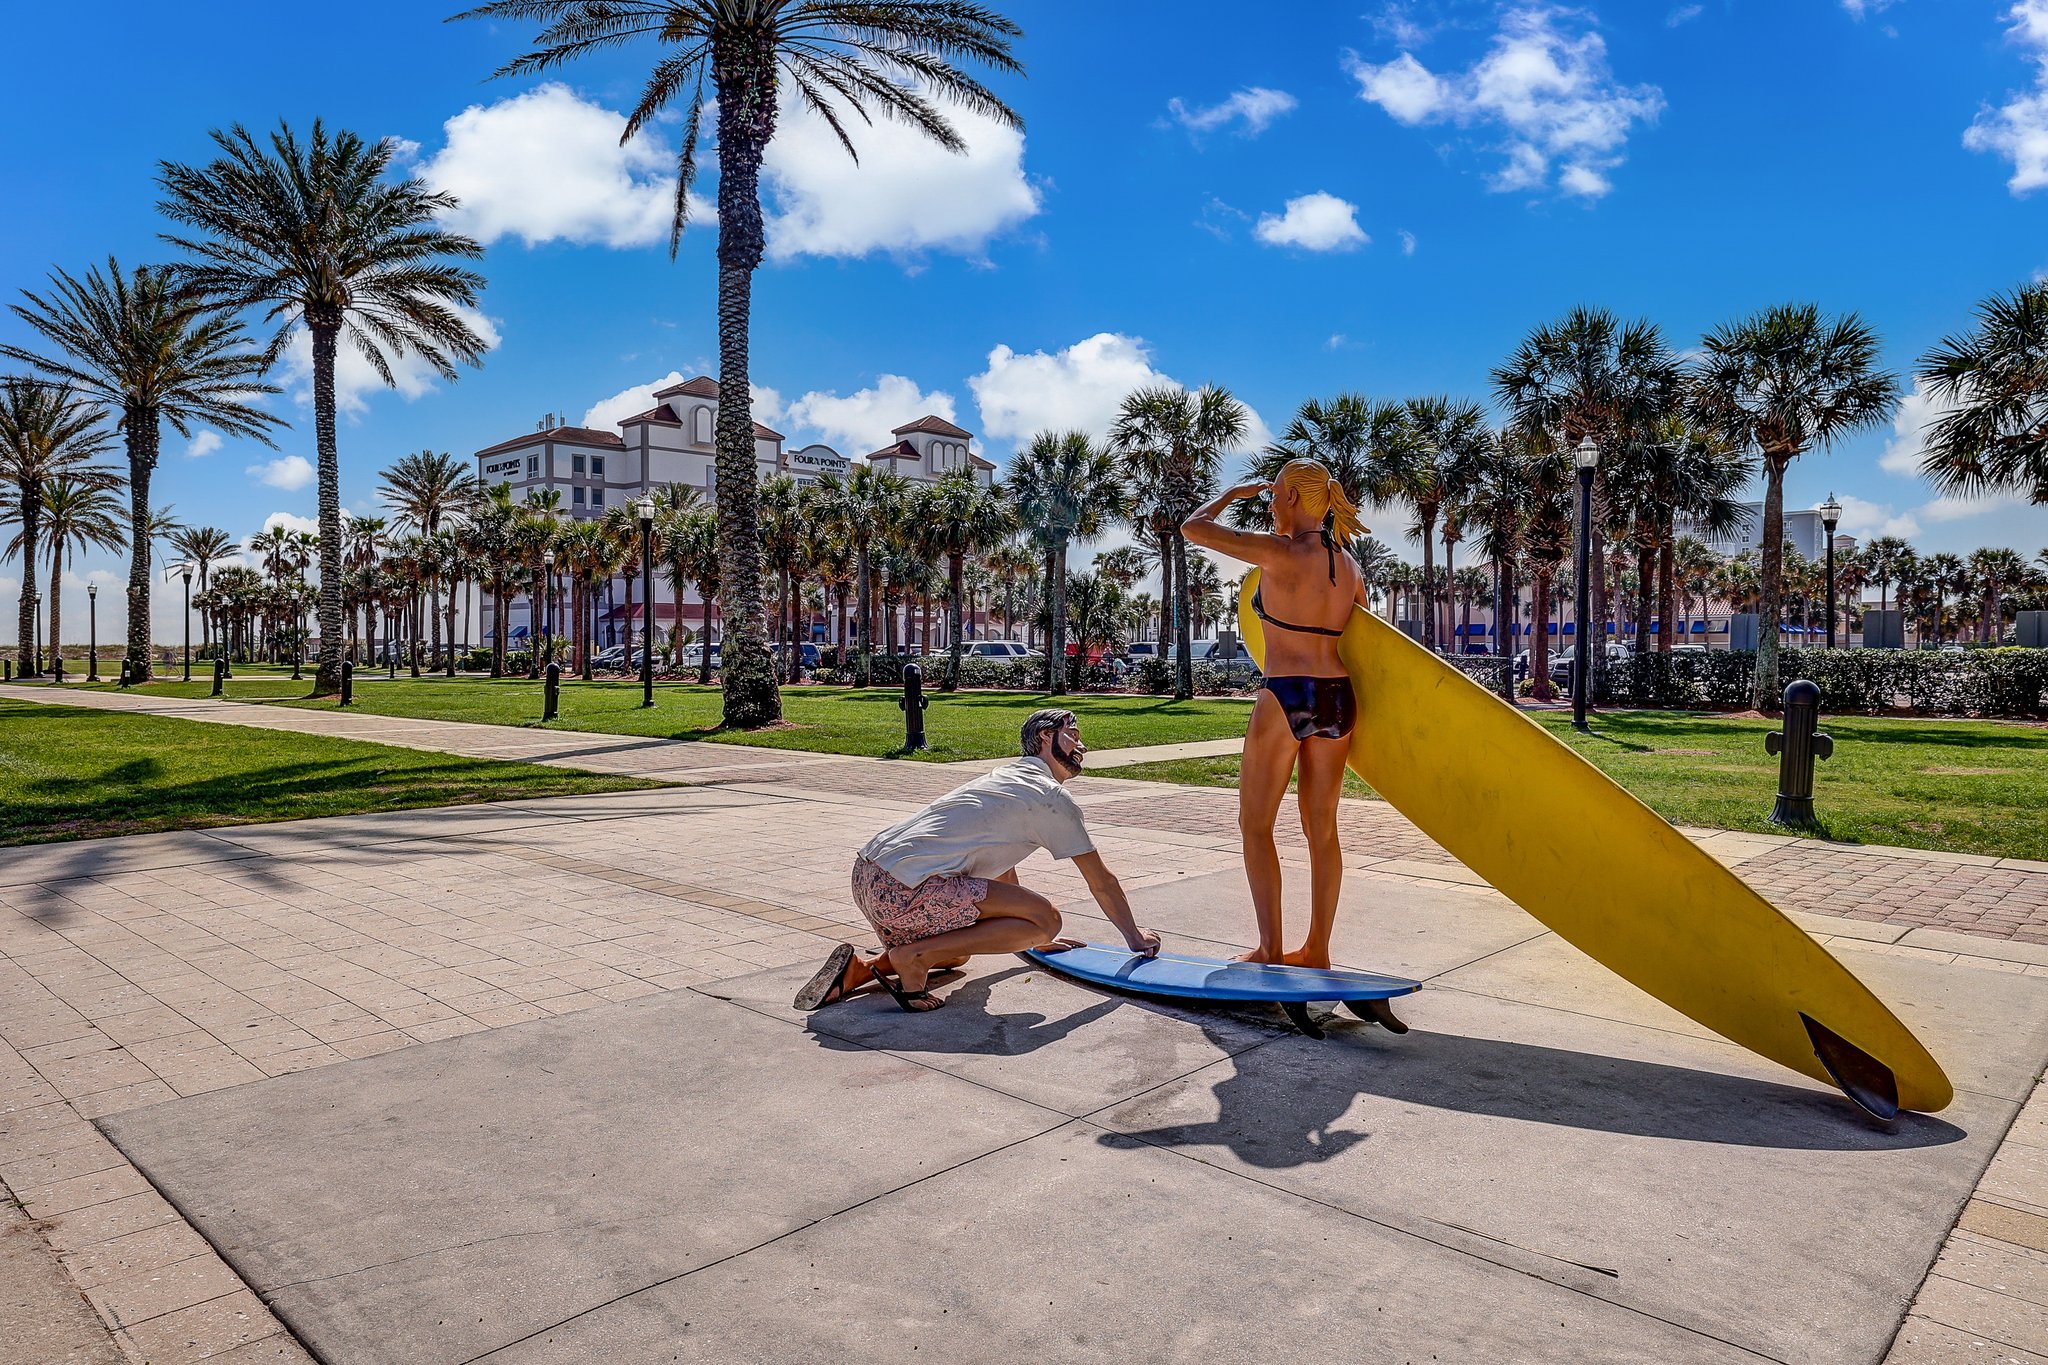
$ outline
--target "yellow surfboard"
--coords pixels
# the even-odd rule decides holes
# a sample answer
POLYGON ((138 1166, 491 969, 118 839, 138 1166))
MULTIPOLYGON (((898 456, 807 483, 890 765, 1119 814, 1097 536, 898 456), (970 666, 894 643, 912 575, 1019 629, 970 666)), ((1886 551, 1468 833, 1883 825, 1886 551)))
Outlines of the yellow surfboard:
MULTIPOLYGON (((1647 993, 1728 1039, 1818 1081, 1839 1085, 1859 1106, 1888 1119, 1900 1108, 1933 1113, 1951 1103, 1953 1087, 1937 1062, 1881 1001, 1821 945, 1724 866, 1568 746, 1387 623, 1356 608, 1338 648, 1359 695, 1360 713, 1348 766, 1418 828, 1551 930, 1647 993)), ((1249 605, 1260 576, 1255 568, 1243 584, 1237 617, 1249 653, 1264 666, 1264 629, 1249 605)))

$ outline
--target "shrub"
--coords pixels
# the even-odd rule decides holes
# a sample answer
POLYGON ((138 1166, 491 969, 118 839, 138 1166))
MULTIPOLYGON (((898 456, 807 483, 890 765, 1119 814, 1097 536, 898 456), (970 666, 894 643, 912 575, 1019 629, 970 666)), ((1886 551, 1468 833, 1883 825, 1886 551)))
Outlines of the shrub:
POLYGON ((1173 691, 1174 684, 1172 670, 1164 658, 1153 656, 1139 659, 1131 673, 1130 684, 1134 691, 1151 695, 1163 695, 1173 691))

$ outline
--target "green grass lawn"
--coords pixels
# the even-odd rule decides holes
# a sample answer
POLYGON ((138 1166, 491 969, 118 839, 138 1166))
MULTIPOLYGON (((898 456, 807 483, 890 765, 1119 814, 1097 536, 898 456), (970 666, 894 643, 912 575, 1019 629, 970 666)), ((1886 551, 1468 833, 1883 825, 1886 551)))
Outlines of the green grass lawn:
POLYGON ((458 757, 367 743, 156 717, 0 699, 0 846, 414 808, 645 788, 655 783, 542 766, 458 757))
MULTIPOLYGON (((691 684, 657 684, 655 707, 642 709, 638 682, 563 682, 559 718, 545 728, 716 742, 839 754, 900 756, 905 729, 896 688, 855 689, 805 686, 784 688, 785 724, 753 732, 720 729, 720 691, 691 684)), ((1099 750, 1242 735, 1248 701, 1224 698, 1175 702, 1168 698, 1089 695, 1055 698, 1028 692, 965 692, 930 694, 925 720, 929 749, 910 756, 931 762, 997 757, 1015 752, 1023 718, 1039 706, 1060 705, 1077 712, 1089 747, 1099 750)), ((540 727, 542 685, 519 680, 387 678, 358 674, 354 710, 388 716, 540 727)), ((306 701, 310 683, 240 669, 225 693, 229 700, 332 709, 333 700, 306 701)), ((211 684, 151 683, 136 691, 153 695, 207 697, 211 684)))
MULTIPOLYGON (((1817 764, 1815 802, 1822 825, 1812 833, 1837 840, 2048 860, 2048 728, 2014 723, 1827 716, 1821 728, 1835 739, 1834 756, 1817 764)), ((1682 713, 1620 712, 1596 716, 1591 735, 1577 735, 1563 713, 1537 713, 1531 716, 1668 819, 1677 824, 1776 833, 1790 832, 1767 821, 1777 790, 1778 760, 1765 754, 1764 734, 1779 727, 1775 721, 1682 713)), ((1236 787, 1239 762, 1235 756, 1149 764, 1105 771, 1105 776, 1236 787)), ((1372 795, 1367 785, 1347 773, 1347 795, 1372 795)), ((1543 792, 1532 788, 1527 799, 1542 800, 1543 792)))

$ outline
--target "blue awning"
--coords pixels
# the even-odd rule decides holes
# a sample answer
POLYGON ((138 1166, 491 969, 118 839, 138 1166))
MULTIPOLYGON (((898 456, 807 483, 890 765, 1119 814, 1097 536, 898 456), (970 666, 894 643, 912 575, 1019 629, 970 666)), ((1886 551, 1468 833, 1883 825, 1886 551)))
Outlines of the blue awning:
POLYGON ((515 641, 525 638, 529 633, 529 628, 525 625, 520 625, 511 629, 508 636, 508 640, 515 641))

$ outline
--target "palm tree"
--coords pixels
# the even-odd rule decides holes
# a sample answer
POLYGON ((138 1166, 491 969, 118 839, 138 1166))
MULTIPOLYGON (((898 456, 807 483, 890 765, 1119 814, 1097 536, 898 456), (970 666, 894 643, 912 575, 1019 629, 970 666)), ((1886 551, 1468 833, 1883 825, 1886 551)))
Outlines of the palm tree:
POLYGON ((1880 588, 1880 610, 1889 610, 1889 586, 1901 577, 1901 571, 1913 553, 1909 544, 1899 537, 1885 536, 1873 539, 1858 552, 1865 565, 1869 580, 1880 588))
POLYGON ((1453 569, 1453 547, 1460 537, 1456 513, 1492 438, 1483 409, 1478 404, 1442 396, 1407 400, 1406 423, 1400 428, 1398 441, 1376 443, 1380 466, 1369 494, 1377 501, 1396 499, 1409 503, 1416 515, 1409 532, 1422 543, 1425 592, 1424 645, 1435 651, 1443 642, 1439 632, 1440 619, 1431 584, 1436 581, 1432 545, 1440 517, 1443 523, 1446 575, 1453 569))
POLYGON ((1176 697, 1193 697, 1191 629, 1185 589, 1175 592, 1174 583, 1185 583, 1189 569, 1187 547, 1179 527, 1212 493, 1223 458, 1239 447, 1250 418, 1247 409, 1225 389, 1208 384, 1193 393, 1172 384, 1140 388, 1125 398, 1110 434, 1110 444, 1123 461, 1125 482, 1135 501, 1142 502, 1157 539, 1162 565, 1162 599, 1171 614, 1176 663, 1176 697))
POLYGON ((2004 492, 2027 498, 2033 504, 2048 504, 2048 284, 2035 283, 2006 294, 1996 294, 1979 305, 1974 330, 1946 337, 1920 359, 1917 374, 1932 400, 1950 409, 1926 433, 1922 471, 1942 492, 1965 497, 2004 492))
POLYGON ((47 483, 43 492, 51 586, 48 641, 54 670, 61 675, 61 589, 67 560, 75 560, 77 553, 95 546, 115 553, 126 546, 123 510, 110 482, 100 478, 60 475, 47 483))
POLYGON ((1969 582, 1968 571, 1959 556, 1945 551, 1926 557, 1921 563, 1920 581, 1934 594, 1934 607, 1933 618, 1936 643, 1940 644, 1946 641, 1943 623, 1945 619, 1947 596, 1952 591, 1959 593, 1966 590, 1969 582))
MULTIPOLYGON (((249 349, 243 327, 163 268, 141 267, 126 275, 110 256, 104 275, 96 266, 79 278, 54 270, 48 298, 23 290, 26 305, 11 305, 16 316, 62 352, 62 358, 0 343, 0 355, 33 367, 72 386, 116 415, 126 450, 132 526, 150 521, 150 482, 158 460, 162 422, 187 438, 202 426, 271 444, 268 431, 282 421, 247 401, 279 390, 262 379, 271 358, 249 349)), ((146 682, 150 674, 151 537, 131 535, 127 595, 127 649, 132 679, 146 682)))
MULTIPOLYGON (((208 591, 212 566, 227 559, 235 551, 235 543, 229 532, 215 527, 183 527, 167 538, 171 547, 184 561, 193 564, 201 595, 208 591)), ((210 648, 212 644, 211 621, 207 615, 201 614, 203 647, 210 648)))
POLYGON ((456 262, 481 258, 479 243, 436 226, 457 200, 431 191, 419 177, 388 178, 395 145, 344 131, 331 134, 318 119, 303 144, 286 123, 269 137, 267 150, 242 126, 210 134, 221 154, 204 167, 160 162, 161 212, 201 236, 166 236, 194 259, 180 270, 196 287, 230 307, 262 309, 265 321, 279 324, 267 351, 274 361, 302 324, 310 335, 321 551, 318 618, 321 643, 313 695, 337 693, 342 659, 341 561, 342 539, 334 368, 343 334, 386 384, 394 383, 391 361, 414 355, 447 380, 456 378, 456 361, 479 364, 487 344, 459 310, 474 305, 484 280, 456 262))
MULTIPOLYGON (((1515 705, 1513 613, 1509 605, 1515 594, 1515 569, 1520 556, 1528 491, 1524 475, 1525 440, 1508 433, 1488 433, 1465 477, 1455 515, 1479 528, 1479 547, 1494 567, 1490 587, 1495 652, 1509 658, 1509 666, 1499 672, 1503 700, 1515 705)), ((1474 585, 1475 593, 1489 592, 1488 583, 1474 585)))
POLYGON ((963 593, 966 558, 1002 544, 1017 529, 1007 493, 1000 485, 982 486, 972 470, 961 469, 942 474, 919 501, 918 514, 930 532, 934 551, 945 558, 948 588, 948 665, 940 689, 949 692, 957 689, 963 645, 963 593))
POLYGON ((2002 598, 2005 592, 2022 584, 2027 574, 2027 566, 2018 552, 2009 548, 1985 547, 1974 551, 1969 558, 1969 567, 1985 595, 1985 616, 1990 643, 1997 644, 2003 637, 2004 613, 2002 598))
POLYGON ((12 378, 0 385, 0 481, 12 519, 20 528, 15 538, 23 566, 19 600, 17 677, 34 679, 41 672, 35 640, 41 526, 49 484, 58 479, 89 480, 105 485, 112 477, 108 471, 87 472, 112 442, 101 424, 101 411, 64 385, 12 378))
POLYGON ((1753 459, 1715 435, 1674 414, 1624 441, 1611 475, 1609 509, 1636 551, 1639 589, 1636 606, 1638 650, 1649 650, 1648 631, 1654 609, 1659 625, 1656 649, 1667 653, 1671 647, 1676 593, 1676 525, 1681 516, 1718 538, 1734 535, 1746 527, 1749 513, 1735 498, 1755 474, 1753 459))
POLYGON ((1723 560, 1706 543, 1690 535, 1682 535, 1677 538, 1673 551, 1674 570, 1679 598, 1681 621, 1691 623, 1693 603, 1698 602, 1704 610, 1712 589, 1714 575, 1723 560))
MULTIPOLYGON (((439 534, 445 522, 462 515, 477 500, 481 487, 478 477, 462 461, 445 452, 424 450, 402 456, 384 471, 378 496, 396 512, 399 525, 414 529, 431 540, 439 534)), ((437 614, 432 629, 431 653, 440 654, 440 622, 437 614)), ((449 593, 451 618, 450 635, 451 653, 453 591, 449 593)), ((437 580, 442 576, 436 567, 429 580, 437 580)))
POLYGON ((1388 576, 1397 560, 1390 548, 1369 533, 1364 533, 1354 538, 1348 549, 1358 566, 1369 597, 1375 592, 1385 592, 1388 585, 1388 576))
POLYGON ((900 509, 908 496, 908 485, 901 477, 865 464, 855 464, 843 479, 835 474, 824 474, 817 482, 815 514, 823 525, 845 540, 854 552, 856 564, 855 624, 858 686, 870 686, 874 615, 873 549, 885 529, 902 521, 900 509))
POLYGON ((1010 52, 1019 27, 983 5, 958 0, 648 0, 492 0, 454 17, 540 23, 535 49, 500 68, 499 76, 550 71, 579 56, 653 40, 664 48, 621 135, 625 141, 678 103, 687 104, 669 253, 674 256, 684 229, 697 162, 706 79, 716 95, 719 364, 716 453, 723 606, 732 648, 726 651, 724 724, 751 729, 780 719, 780 697, 762 638, 761 564, 749 360, 752 277, 765 252, 764 225, 758 190, 760 166, 777 126, 779 84, 786 78, 806 108, 823 120, 851 157, 856 151, 845 125, 854 117, 870 122, 874 110, 906 122, 951 151, 966 145, 927 91, 1014 128, 1022 122, 994 93, 953 65, 964 56, 1005 74, 1022 70, 1010 52))
POLYGON ((672 496, 659 499, 656 527, 657 550, 677 608, 676 625, 671 635, 671 649, 682 637, 682 605, 688 588, 696 588, 704 618, 699 638, 701 649, 699 684, 709 685, 712 671, 712 612, 719 588, 720 558, 716 508, 672 496))
POLYGON ((1693 377, 1692 393, 1700 418, 1738 447, 1761 452, 1766 482, 1761 541, 1762 629, 1758 654, 1754 706, 1776 706, 1778 689, 1778 623, 1782 590, 1783 480, 1791 461, 1811 448, 1829 449, 1843 435, 1888 421, 1898 402, 1898 381, 1879 366, 1877 332, 1852 312, 1830 320, 1814 304, 1775 306, 1716 329, 1703 340, 1704 355, 1693 377))
MULTIPOLYGON (((1605 309, 1578 307, 1559 320, 1533 329, 1491 376, 1495 397, 1511 413, 1511 424, 1530 439, 1541 437, 1568 453, 1587 437, 1595 442, 1606 465, 1628 433, 1645 428, 1674 408, 1680 395, 1681 368, 1658 328, 1646 320, 1625 324, 1605 309)), ((1591 520, 1591 617, 1604 622, 1608 614, 1606 579, 1598 570, 1605 558, 1603 523, 1609 481, 1604 470, 1595 477, 1596 514, 1591 520)), ((1592 696, 1604 693, 1607 661, 1604 648, 1591 651, 1592 696)))
POLYGON ((1012 464, 1010 487, 1019 523, 1028 530, 1044 556, 1050 611, 1050 637, 1047 658, 1047 690, 1056 694, 1065 692, 1065 582, 1067 549, 1074 540, 1090 540, 1127 511, 1128 497, 1116 459, 1109 450, 1096 446, 1084 432, 1042 432, 1036 434, 1012 464))

